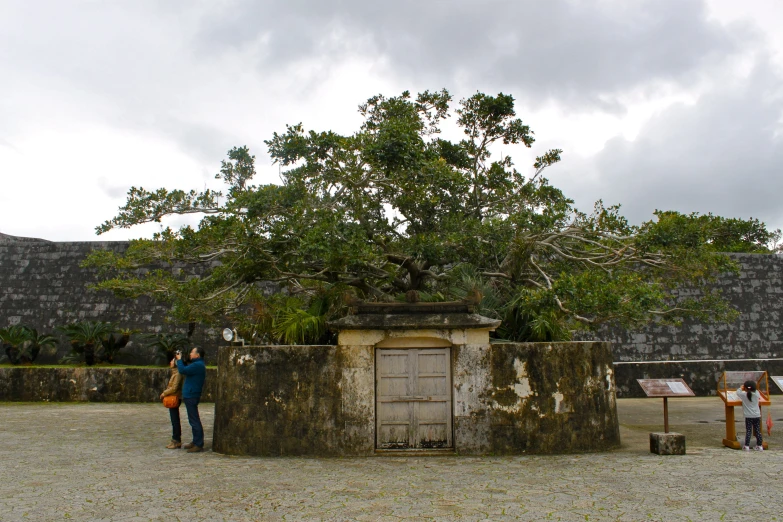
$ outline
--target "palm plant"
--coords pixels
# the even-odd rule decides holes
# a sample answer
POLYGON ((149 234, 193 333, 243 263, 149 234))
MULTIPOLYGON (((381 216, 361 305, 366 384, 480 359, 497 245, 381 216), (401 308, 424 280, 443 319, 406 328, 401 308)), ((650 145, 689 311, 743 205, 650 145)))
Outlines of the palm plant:
POLYGON ((449 270, 445 279, 434 287, 437 291, 420 293, 421 301, 436 301, 453 299, 462 300, 471 298, 479 302, 475 306, 475 312, 481 315, 502 320, 501 325, 494 334, 496 339, 510 339, 529 342, 547 342, 571 339, 571 333, 567 328, 563 317, 557 313, 547 300, 547 295, 542 295, 523 287, 514 291, 501 281, 490 279, 482 275, 480 270, 470 264, 460 264, 449 270))
POLYGON ((100 353, 97 354, 99 360, 103 362, 113 363, 117 353, 129 343, 130 335, 134 332, 130 330, 121 330, 118 337, 114 333, 110 333, 106 338, 101 339, 101 348, 100 353))
MULTIPOLYGON (((32 363, 43 349, 56 348, 58 340, 52 335, 43 333, 39 334, 37 330, 33 328, 27 328, 29 337, 26 351, 29 350, 29 355, 25 354, 20 354, 27 358, 29 363, 32 363)), ((20 362, 26 362, 24 359, 20 362)))
POLYGON ((23 326, 15 325, 6 328, 0 329, 0 341, 8 359, 8 360, 14 364, 18 364, 18 354, 19 348, 27 342, 29 338, 29 332, 23 326))
POLYGON ((7 358, 12 364, 30 364, 35 360, 43 348, 48 348, 56 346, 57 342, 53 336, 46 334, 39 334, 36 329, 20 325, 15 325, 9 327, 0 329, 0 343, 3 347, 7 358))
POLYGON ((287 298, 283 306, 278 307, 273 317, 270 330, 271 336, 275 341, 287 344, 318 344, 327 342, 329 333, 326 327, 326 323, 335 301, 334 296, 326 292, 317 294, 311 298, 309 302, 304 302, 297 298, 287 298))
POLYGON ((96 347, 99 349, 103 347, 103 341, 107 339, 113 333, 114 327, 111 323, 98 321, 86 321, 74 323, 60 327, 69 340, 74 354, 83 354, 85 361, 88 366, 94 365, 96 361, 96 347))

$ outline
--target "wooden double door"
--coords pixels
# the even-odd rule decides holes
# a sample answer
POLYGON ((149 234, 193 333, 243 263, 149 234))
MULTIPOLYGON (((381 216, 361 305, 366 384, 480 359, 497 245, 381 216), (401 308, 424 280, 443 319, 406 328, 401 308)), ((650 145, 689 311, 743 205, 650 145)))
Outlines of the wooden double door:
POLYGON ((450 348, 428 348, 386 349, 378 348, 376 352, 376 443, 378 449, 444 449, 453 447, 451 373, 450 348))

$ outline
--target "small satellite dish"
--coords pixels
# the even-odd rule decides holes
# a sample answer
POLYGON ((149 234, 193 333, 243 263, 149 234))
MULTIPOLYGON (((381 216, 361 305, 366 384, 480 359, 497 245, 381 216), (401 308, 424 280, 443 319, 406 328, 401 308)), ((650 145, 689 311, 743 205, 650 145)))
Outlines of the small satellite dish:
POLYGON ((232 329, 228 328, 224 328, 222 332, 223 339, 228 342, 231 342, 234 338, 234 333, 232 329))

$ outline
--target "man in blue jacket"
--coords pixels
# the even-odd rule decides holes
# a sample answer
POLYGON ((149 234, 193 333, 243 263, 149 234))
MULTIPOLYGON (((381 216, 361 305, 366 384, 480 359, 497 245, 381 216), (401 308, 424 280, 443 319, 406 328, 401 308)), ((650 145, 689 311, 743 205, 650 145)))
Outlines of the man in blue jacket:
POLYGON ((199 347, 194 347, 190 353, 190 363, 186 366, 181 359, 181 352, 176 355, 178 372, 186 378, 182 390, 182 396, 186 409, 189 423, 192 429, 193 437, 192 442, 184 445, 188 453, 203 452, 204 440, 204 434, 198 408, 206 375, 206 369, 204 359, 205 351, 199 347))

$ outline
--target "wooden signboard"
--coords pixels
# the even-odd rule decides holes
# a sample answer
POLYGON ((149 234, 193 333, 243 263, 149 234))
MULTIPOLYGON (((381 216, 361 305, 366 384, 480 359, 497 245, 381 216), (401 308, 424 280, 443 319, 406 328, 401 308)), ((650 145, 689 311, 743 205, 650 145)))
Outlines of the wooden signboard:
POLYGON ((771 378, 776 385, 783 391, 783 376, 772 376, 771 378))
POLYGON ((681 378, 671 379, 636 379, 648 397, 668 397, 691 396, 695 396, 695 394, 681 378))
POLYGON ((681 378, 672 378, 670 379, 637 379, 637 381, 645 393, 649 397, 659 397, 663 398, 664 421, 664 429, 665 433, 669 433, 668 413, 668 397, 684 397, 695 396, 695 394, 681 378))
MULTIPOLYGON (((726 436, 723 440, 723 446, 739 450, 742 446, 737 439, 734 410, 735 406, 741 406, 742 402, 737 395, 737 390, 747 381, 754 381, 760 396, 759 406, 769 406, 771 403, 769 391, 768 375, 766 371, 725 371, 717 380, 717 394, 725 404, 726 424, 726 436)), ((780 387, 783 383, 779 382, 773 378, 774 382, 780 387)), ((765 450, 768 446, 766 440, 763 444, 765 450)))

